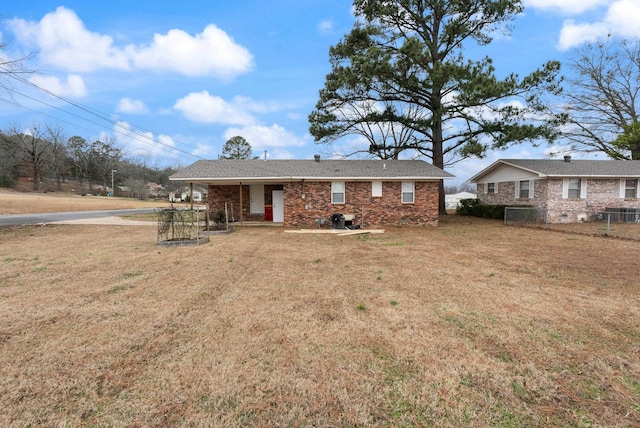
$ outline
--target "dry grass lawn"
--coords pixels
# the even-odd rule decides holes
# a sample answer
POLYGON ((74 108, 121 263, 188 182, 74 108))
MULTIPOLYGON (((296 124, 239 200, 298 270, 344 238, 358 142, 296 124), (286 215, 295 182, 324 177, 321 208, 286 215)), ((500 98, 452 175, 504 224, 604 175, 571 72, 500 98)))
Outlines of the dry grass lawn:
POLYGON ((0 426, 313 426, 324 427, 347 426, 594 426, 625 427, 640 426, 640 242, 505 226, 495 221, 448 216, 437 228, 388 229, 385 234, 350 236, 288 234, 274 228, 240 228, 228 235, 212 236, 209 244, 190 247, 157 247, 155 229, 126 226, 36 226, 0 229, 0 426))
POLYGON ((146 201, 130 198, 116 198, 93 196, 70 195, 69 193, 32 193, 19 192, 6 189, 0 189, 0 215, 7 214, 45 213, 52 212, 83 211, 121 209, 140 208, 148 207, 152 208, 169 205, 169 202, 146 201))

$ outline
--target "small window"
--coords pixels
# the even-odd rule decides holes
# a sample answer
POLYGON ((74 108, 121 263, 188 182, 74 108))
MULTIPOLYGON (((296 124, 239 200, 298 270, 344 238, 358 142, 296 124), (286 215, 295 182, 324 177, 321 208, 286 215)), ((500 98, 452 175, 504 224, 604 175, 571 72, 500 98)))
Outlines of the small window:
POLYGON ((332 201, 331 199, 332 204, 345 204, 345 182, 332 182, 331 187, 332 197, 332 201))
POLYGON ((496 183, 488 183, 487 186, 487 192, 490 193, 497 193, 496 190, 497 188, 496 183))
POLYGON ((576 199, 580 198, 581 194, 581 180, 579 179, 569 179, 568 182, 568 198, 572 198, 576 199))
POLYGON ((638 181, 639 180, 631 179, 630 180, 626 180, 625 189, 625 198, 636 198, 638 193, 637 191, 638 181))
POLYGON ((415 194, 414 182, 402 182, 402 203, 414 203, 414 192, 415 194))
POLYGON ((529 180, 524 180, 519 182, 519 192, 518 197, 524 199, 528 199, 530 194, 530 184, 529 180))
POLYGON ((372 197, 382 197, 382 181, 373 181, 372 184, 372 197))

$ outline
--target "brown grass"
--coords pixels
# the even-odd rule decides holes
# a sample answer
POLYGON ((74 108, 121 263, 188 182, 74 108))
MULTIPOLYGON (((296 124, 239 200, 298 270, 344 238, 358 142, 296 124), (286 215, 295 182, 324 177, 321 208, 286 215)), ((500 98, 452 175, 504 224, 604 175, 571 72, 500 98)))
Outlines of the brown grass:
POLYGON ((14 191, 6 189, 0 189, 0 215, 5 214, 16 214, 39 213, 74 211, 84 211, 141 208, 147 207, 152 208, 169 205, 167 201, 140 200, 131 198, 122 198, 118 197, 114 198, 97 196, 88 196, 74 195, 67 193, 29 193, 14 191))
POLYGON ((442 220, 438 228, 397 228, 380 235, 346 237, 288 234, 279 229, 241 228, 228 235, 213 236, 209 244, 192 247, 157 247, 154 229, 117 226, 55 226, 0 229, 0 426, 304 426, 638 426, 640 422, 640 310, 638 242, 504 226, 500 222, 451 216, 442 220))

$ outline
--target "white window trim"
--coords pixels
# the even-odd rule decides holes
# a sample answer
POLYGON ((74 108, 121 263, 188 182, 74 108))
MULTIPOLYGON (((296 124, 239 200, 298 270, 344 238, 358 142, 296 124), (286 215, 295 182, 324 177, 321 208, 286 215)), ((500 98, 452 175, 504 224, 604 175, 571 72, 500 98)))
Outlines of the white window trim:
POLYGON ((498 183, 496 182, 489 182, 484 184, 484 193, 487 194, 491 193, 493 194, 497 194, 498 192, 498 183), (494 188, 492 192, 489 191, 489 185, 492 184, 493 184, 494 188))
POLYGON ((382 181, 372 181, 372 197, 382 197, 383 186, 382 185, 382 181))
POLYGON ((534 195, 534 180, 517 180, 519 181, 515 181, 515 198, 518 199, 525 199, 520 197, 520 182, 523 181, 528 181, 529 183, 528 195, 526 199, 532 199, 534 195))
POLYGON ((414 204, 415 202, 415 182, 411 181, 405 181, 401 182, 401 203, 404 204, 414 204), (412 198, 411 202, 406 202, 404 201, 404 197, 405 193, 409 194, 410 193, 412 197, 412 198), (411 186, 411 190, 409 191, 405 191, 405 185, 409 185, 411 186))
POLYGON ((335 182, 331 182, 331 203, 334 204, 341 204, 339 205, 345 204, 346 200, 345 189, 345 182, 341 181, 337 181, 335 182), (338 202, 334 201, 334 194, 338 194, 341 193, 342 195, 342 201, 338 202))
MULTIPOLYGON (((579 199, 586 199, 587 197, 587 179, 580 179, 580 192, 579 199)), ((564 180, 563 178, 562 198, 565 199, 569 199, 568 193, 569 191, 569 180, 574 179, 572 178, 565 178, 564 180)), ((577 199, 575 198, 570 198, 573 199, 577 199)))
POLYGON ((636 193, 635 198, 640 198, 640 180, 638 179, 630 178, 632 179, 621 179, 620 182, 620 188, 619 197, 622 199, 626 198, 626 184, 627 180, 635 180, 636 182, 636 187, 635 189, 636 193))

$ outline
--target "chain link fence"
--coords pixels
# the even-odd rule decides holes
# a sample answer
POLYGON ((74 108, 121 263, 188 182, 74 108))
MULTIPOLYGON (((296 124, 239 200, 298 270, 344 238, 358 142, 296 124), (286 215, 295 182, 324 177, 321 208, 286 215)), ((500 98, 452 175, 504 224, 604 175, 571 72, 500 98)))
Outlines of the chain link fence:
POLYGON ((616 237, 627 239, 640 240, 640 208, 612 209, 587 213, 574 213, 573 218, 580 218, 579 222, 563 223, 548 223, 547 210, 543 208, 527 207, 505 207, 505 224, 538 227, 570 233, 593 235, 600 235, 616 237))

